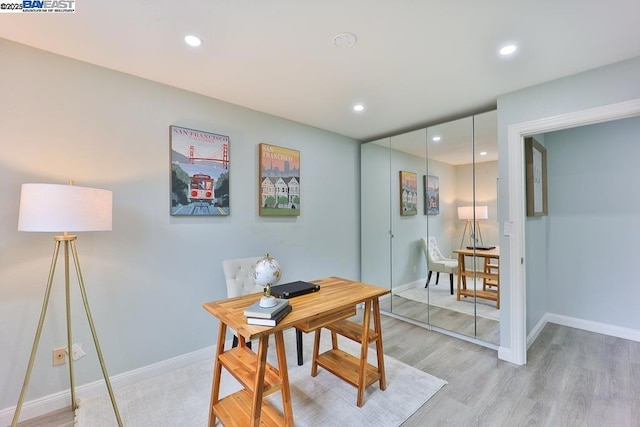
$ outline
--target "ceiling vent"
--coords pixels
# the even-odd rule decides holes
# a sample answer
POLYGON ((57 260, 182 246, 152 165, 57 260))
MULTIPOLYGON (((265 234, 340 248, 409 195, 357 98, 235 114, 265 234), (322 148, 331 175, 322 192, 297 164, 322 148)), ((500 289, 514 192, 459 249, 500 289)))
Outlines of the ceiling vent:
POLYGON ((344 48, 349 48, 355 45, 357 41, 357 37, 352 33, 347 32, 343 32, 336 35, 333 39, 334 43, 337 47, 344 48))

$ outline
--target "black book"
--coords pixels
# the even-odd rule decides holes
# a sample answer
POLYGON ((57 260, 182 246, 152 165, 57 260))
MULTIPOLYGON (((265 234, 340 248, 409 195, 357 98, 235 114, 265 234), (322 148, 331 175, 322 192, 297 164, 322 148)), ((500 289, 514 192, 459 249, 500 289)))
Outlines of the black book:
POLYGON ((270 319, 249 317, 246 318, 248 324, 254 325, 269 326, 276 326, 288 313, 292 311, 292 305, 286 305, 284 309, 280 310, 274 317, 270 319))
POLYGON ((320 286, 312 283, 301 281, 297 281, 271 287, 271 294, 278 298, 287 299, 306 294, 320 290, 320 286))

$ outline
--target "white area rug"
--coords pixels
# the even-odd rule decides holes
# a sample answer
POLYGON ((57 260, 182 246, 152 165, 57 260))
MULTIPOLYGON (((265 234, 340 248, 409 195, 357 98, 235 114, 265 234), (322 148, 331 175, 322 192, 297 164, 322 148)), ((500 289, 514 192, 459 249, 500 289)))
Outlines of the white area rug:
MULTIPOLYGON (((335 425, 364 426, 398 426, 419 408, 447 382, 385 355, 385 366, 387 385, 386 391, 380 390, 377 382, 367 388, 365 394, 365 405, 361 408, 356 407, 357 389, 320 367, 316 378, 310 377, 310 358, 313 342, 313 334, 304 334, 304 366, 297 366, 295 335, 292 330, 285 332, 285 338, 295 426, 326 426, 335 425)), ((113 390, 125 426, 173 426, 207 426, 213 367, 213 361, 205 361, 163 375, 155 378, 113 390)), ((76 415, 76 426, 81 427, 104 427, 117 425, 109 397, 105 395, 80 399, 76 415)), ((240 389, 239 383, 223 369, 220 397, 225 396, 240 389)), ((354 354, 359 353, 359 344, 341 338, 339 347, 354 354)), ((330 348, 330 333, 324 329, 322 335, 321 352, 330 348)), ((281 394, 277 392, 265 399, 281 410, 281 394)), ((275 366, 275 342, 271 337, 268 358, 275 366)), ((370 363, 375 364, 375 351, 371 348, 369 352, 370 363)))
MULTIPOLYGON (((427 304, 427 302, 432 305, 442 308, 471 315, 474 315, 474 298, 470 297, 461 297, 461 301, 457 301, 456 295, 450 295, 450 286, 447 280, 446 283, 441 283, 437 286, 431 283, 428 288, 424 288, 423 285, 400 291, 394 294, 401 297, 427 304)), ((498 321, 500 320, 500 311, 496 308, 496 304, 494 301, 477 298, 477 303, 475 309, 478 316, 498 321)), ((475 281, 467 279, 468 287, 475 281)), ((481 289, 480 281, 478 281, 478 285, 481 289)))

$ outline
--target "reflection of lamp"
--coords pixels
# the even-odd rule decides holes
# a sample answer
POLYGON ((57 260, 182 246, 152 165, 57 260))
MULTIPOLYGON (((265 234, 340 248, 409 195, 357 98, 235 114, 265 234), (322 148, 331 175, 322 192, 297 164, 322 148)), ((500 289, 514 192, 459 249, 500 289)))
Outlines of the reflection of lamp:
POLYGON ((255 263, 253 275, 256 285, 264 289, 264 296, 260 298, 260 307, 272 307, 276 305, 277 301, 271 294, 271 286, 277 283, 280 279, 281 273, 279 265, 277 261, 269 256, 268 252, 264 257, 260 259, 255 263))
POLYGON ((470 246, 476 246, 479 239, 481 245, 483 244, 481 232, 479 225, 478 220, 483 219, 488 219, 488 206, 474 206, 463 206, 458 208, 458 218, 466 221, 461 241, 460 248, 462 248, 464 243, 464 239, 468 229, 469 230, 470 246))
MULTIPOLYGON (((55 244, 52 261, 40 317, 23 386, 13 418, 12 426, 16 426, 29 382, 42 330, 51 291, 56 264, 61 243, 64 243, 65 287, 66 301, 67 347, 70 356, 73 343, 71 324, 69 273, 69 246, 71 249, 83 302, 105 381, 118 423, 122 424, 100 347, 90 311, 75 244, 78 236, 68 234, 69 231, 77 232, 90 231, 107 231, 112 229, 112 191, 69 185, 43 184, 22 184, 18 230, 32 232, 62 232, 63 234, 54 237, 55 244)), ((73 358, 69 356, 69 371, 72 409, 76 410, 73 358)))

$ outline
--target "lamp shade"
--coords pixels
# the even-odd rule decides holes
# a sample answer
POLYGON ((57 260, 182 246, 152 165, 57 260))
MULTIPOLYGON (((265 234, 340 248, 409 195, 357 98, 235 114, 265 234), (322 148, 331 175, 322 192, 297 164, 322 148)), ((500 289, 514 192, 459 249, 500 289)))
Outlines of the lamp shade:
POLYGON ((474 206, 463 206, 458 208, 458 218, 462 220, 471 220, 488 219, 488 206, 475 206, 475 218, 474 215, 474 206))
POLYGON ((18 230, 32 232, 72 232, 95 231, 107 231, 112 229, 112 192, 108 190, 69 185, 34 183, 22 184, 19 213, 18 230))

